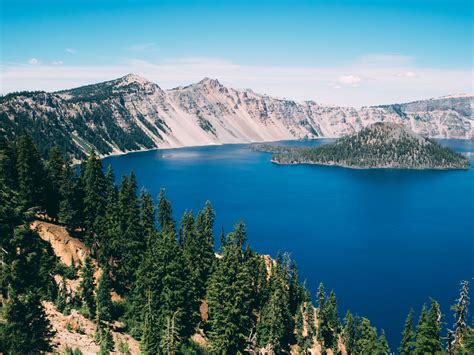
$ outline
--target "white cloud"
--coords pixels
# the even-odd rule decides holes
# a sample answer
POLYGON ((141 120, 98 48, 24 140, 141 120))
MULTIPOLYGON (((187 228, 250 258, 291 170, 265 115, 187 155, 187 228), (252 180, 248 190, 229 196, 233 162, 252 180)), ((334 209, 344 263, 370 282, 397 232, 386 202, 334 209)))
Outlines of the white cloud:
POLYGON ((28 64, 33 65, 37 65, 39 63, 38 59, 34 58, 32 58, 28 60, 28 64))
POLYGON ((56 65, 62 65, 65 63, 61 60, 57 60, 59 61, 55 61, 51 62, 51 64, 56 65))
POLYGON ((65 51, 71 54, 73 54, 77 53, 77 49, 73 48, 65 48, 65 51))
POLYGON ((125 49, 129 51, 140 52, 144 52, 152 50, 156 50, 156 43, 152 42, 147 42, 149 43, 144 43, 132 45, 125 47, 125 49))
POLYGON ((353 87, 357 87, 361 83, 362 79, 359 77, 355 75, 342 75, 344 76, 339 76, 338 81, 340 84, 349 85, 353 87))
POLYGON ((274 66, 242 65, 220 58, 206 58, 198 57, 171 59, 157 63, 131 58, 122 60, 119 64, 105 66, 93 65, 87 66, 42 64, 27 66, 19 64, 0 64, 0 75, 3 84, 2 93, 21 90, 46 90, 53 91, 113 79, 132 72, 159 84, 164 89, 200 81, 204 77, 218 78, 224 85, 239 88, 251 88, 256 92, 299 100, 311 99, 322 103, 357 106, 402 102, 472 91, 472 69, 445 69, 422 67, 417 67, 412 59, 393 56, 373 55, 368 59, 363 57, 344 64, 324 67, 318 66, 274 66))

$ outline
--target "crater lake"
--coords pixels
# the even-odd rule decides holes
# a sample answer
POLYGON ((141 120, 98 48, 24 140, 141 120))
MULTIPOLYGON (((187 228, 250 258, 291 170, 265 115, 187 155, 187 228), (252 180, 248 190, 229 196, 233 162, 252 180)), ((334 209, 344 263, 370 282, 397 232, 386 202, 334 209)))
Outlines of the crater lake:
MULTIPOLYGON (((308 165, 290 166, 271 164, 271 154, 253 151, 247 144, 157 150, 104 158, 104 166, 111 165, 117 177, 135 171, 139 187, 145 187, 155 198, 161 188, 165 188, 168 199, 172 202, 175 219, 179 220, 185 210, 199 211, 207 200, 211 201, 216 213, 216 246, 222 226, 227 234, 241 218, 246 224, 249 244, 258 252, 275 256, 278 251, 288 252, 297 263, 301 279, 305 280, 314 297, 319 283, 323 282, 327 291, 334 289, 338 299, 339 314, 342 319, 348 308, 354 314, 368 317, 376 327, 385 329, 392 351, 398 348, 405 319, 411 307, 415 309, 415 323, 422 306, 431 297, 441 302, 445 326, 451 327, 454 321, 450 307, 458 296, 460 280, 471 280, 474 275, 474 174, 473 164, 474 141, 440 140, 439 142, 468 155, 471 161, 471 168, 465 171, 399 170, 374 169, 364 170, 308 165)), ((318 145, 332 140, 286 141, 277 144, 318 145)))

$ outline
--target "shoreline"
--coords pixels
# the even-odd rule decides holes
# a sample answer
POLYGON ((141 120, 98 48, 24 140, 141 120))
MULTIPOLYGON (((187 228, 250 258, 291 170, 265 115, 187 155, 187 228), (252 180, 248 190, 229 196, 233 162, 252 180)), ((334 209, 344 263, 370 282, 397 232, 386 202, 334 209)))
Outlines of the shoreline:
POLYGON ((271 159, 270 162, 277 165, 314 165, 330 167, 337 167, 346 169, 361 170, 391 170, 434 170, 438 171, 461 170, 469 170, 471 166, 465 167, 414 167, 392 166, 382 166, 366 167, 362 166, 333 163, 311 162, 294 162, 284 163, 271 159))

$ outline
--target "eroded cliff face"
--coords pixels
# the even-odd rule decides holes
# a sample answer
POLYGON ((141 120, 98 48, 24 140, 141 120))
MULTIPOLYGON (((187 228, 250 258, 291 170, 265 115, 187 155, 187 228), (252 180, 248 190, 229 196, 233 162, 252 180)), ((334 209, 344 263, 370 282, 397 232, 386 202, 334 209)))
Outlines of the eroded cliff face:
POLYGON ((10 140, 23 129, 30 131, 44 154, 51 145, 59 144, 76 158, 83 158, 93 147, 103 155, 147 149, 230 143, 238 143, 323 137, 339 137, 354 133, 375 122, 389 122, 400 123, 421 135, 433 138, 449 138, 472 139, 474 135, 474 119, 472 115, 473 96, 466 95, 375 107, 354 108, 321 105, 311 101, 299 103, 291 100, 279 99, 255 93, 250 90, 239 90, 225 87, 216 80, 207 78, 198 83, 165 91, 155 84, 133 74, 118 79, 54 93, 37 92, 8 94, 0 99, 0 133, 10 140))

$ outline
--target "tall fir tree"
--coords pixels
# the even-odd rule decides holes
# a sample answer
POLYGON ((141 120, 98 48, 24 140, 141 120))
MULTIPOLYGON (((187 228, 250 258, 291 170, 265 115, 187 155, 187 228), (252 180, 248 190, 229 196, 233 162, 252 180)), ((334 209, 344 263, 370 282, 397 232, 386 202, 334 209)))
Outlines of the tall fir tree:
POLYGON ((84 225, 86 229, 86 241, 94 255, 99 247, 98 240, 98 233, 101 229, 103 221, 100 217, 104 216, 106 204, 106 181, 103 171, 101 159, 97 155, 93 149, 84 166, 81 166, 81 177, 84 194, 83 204, 84 218, 84 225))
POLYGON ((377 336, 376 329, 371 325, 370 321, 366 318, 359 318, 356 323, 356 335, 355 348, 354 353, 359 354, 377 354, 377 336))
POLYGON ((64 223, 70 233, 72 233, 83 224, 82 211, 82 193, 80 183, 74 170, 70 164, 66 163, 64 167, 59 189, 60 193, 59 210, 58 214, 60 221, 64 223))
POLYGON ((109 268, 107 264, 104 264, 98 286, 96 298, 97 298, 97 309, 98 317, 99 321, 108 321, 112 320, 113 306, 110 293, 111 291, 111 282, 109 274, 109 268))
POLYGON ((16 145, 16 163, 18 183, 19 201, 23 208, 30 208, 34 207, 41 211, 45 211, 46 179, 46 175, 43 163, 38 151, 31 138, 26 131, 23 131, 18 138, 16 145))
MULTIPOLYGON (((42 255, 48 252, 39 236, 29 228, 29 216, 23 213, 23 204, 18 202, 18 195, 5 186, 1 186, 0 191, 0 288, 1 294, 0 353, 37 353, 51 350, 49 342, 53 334, 40 300, 44 295, 44 276, 39 273, 42 268, 42 255)), ((51 264, 49 268, 55 268, 51 264)))
POLYGON ((344 322, 343 335, 344 342, 346 349, 347 354, 349 355, 354 354, 355 346, 355 326, 354 319, 350 311, 347 311, 347 312, 344 318, 344 322))
POLYGON ((390 349, 385 335, 385 332, 382 328, 381 333, 381 334, 377 340, 377 354, 380 355, 387 355, 390 353, 390 349))
POLYGON ((84 264, 82 271, 82 279, 80 283, 81 297, 83 304, 84 309, 89 319, 94 319, 96 312, 96 301, 94 293, 95 286, 94 283, 94 267, 90 256, 86 256, 84 264))
POLYGON ((399 349, 398 349, 401 355, 407 355, 412 354, 414 347, 415 339, 414 341, 415 335, 413 328, 413 323, 414 313, 413 309, 411 309, 406 319, 404 329, 402 333, 402 338, 399 349))
POLYGON ((430 309, 428 311, 424 305, 419 320, 416 330, 416 340, 414 350, 415 353, 425 353, 436 354, 442 352, 442 347, 440 334, 441 328, 441 314, 439 305, 436 301, 432 300, 430 309))
POLYGON ((45 165, 46 167, 47 183, 45 184, 47 189, 45 198, 47 214, 55 221, 57 221, 60 209, 61 193, 61 188, 65 165, 65 161, 58 147, 56 146, 50 149, 48 158, 45 165))
POLYGON ((250 296, 252 287, 252 280, 244 256, 243 244, 246 238, 244 226, 240 223, 233 232, 227 236, 222 258, 217 263, 216 268, 209 281, 207 293, 209 322, 210 330, 208 334, 211 350, 216 352, 233 353, 244 352, 252 325, 252 313, 250 296))
POLYGON ((469 293, 469 285, 468 281, 464 280, 460 284, 460 293, 455 305, 450 308, 454 311, 455 324, 454 325, 453 330, 447 331, 449 332, 448 341, 448 353, 467 352, 464 345, 464 339, 469 330, 467 320, 470 302, 469 293))

